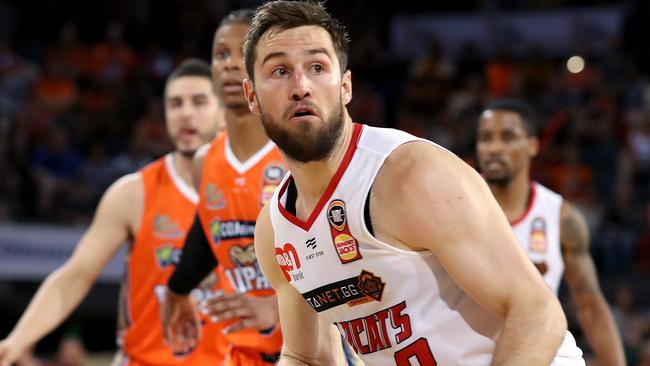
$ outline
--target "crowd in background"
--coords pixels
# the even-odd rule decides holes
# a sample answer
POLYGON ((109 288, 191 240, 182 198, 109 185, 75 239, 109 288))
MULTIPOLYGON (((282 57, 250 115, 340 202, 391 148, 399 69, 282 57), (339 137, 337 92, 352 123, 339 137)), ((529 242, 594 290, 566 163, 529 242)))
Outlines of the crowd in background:
MULTIPOLYGON (((566 71, 566 57, 551 54, 537 44, 527 45, 527 51, 514 53, 506 42, 488 53, 469 41, 458 52, 450 52, 442 40, 432 36, 426 57, 405 61, 392 59, 385 24, 391 9, 379 9, 373 17, 364 12, 368 2, 360 1, 350 7, 334 1, 331 8, 344 21, 351 34, 350 67, 353 72, 354 98, 349 110, 355 122, 399 128, 442 144, 475 166, 474 137, 478 115, 487 101, 504 96, 523 98, 535 106, 541 120, 541 150, 533 165, 533 177, 577 204, 589 220, 593 254, 601 278, 650 275, 650 75, 644 54, 635 53, 637 19, 630 14, 620 35, 606 40, 607 51, 596 53, 577 44, 575 52, 586 59, 585 69, 575 74, 566 71), (364 24, 357 23, 363 13, 364 24)), ((57 1, 45 2, 36 19, 20 18, 24 5, 0 0, 0 101, 0 222, 88 223, 104 189, 118 177, 134 171, 171 149, 165 130, 161 91, 167 75, 179 61, 187 57, 210 58, 211 35, 219 19, 237 4, 226 1, 187 1, 181 7, 173 1, 141 1, 103 2, 92 14, 81 1, 77 12, 64 17, 57 1)), ((650 366, 650 298, 639 297, 633 284, 618 282, 607 293, 634 365, 650 366)), ((482 1, 459 1, 456 5, 474 10, 482 1)), ((505 1, 506 5, 517 6, 517 1, 505 1)))

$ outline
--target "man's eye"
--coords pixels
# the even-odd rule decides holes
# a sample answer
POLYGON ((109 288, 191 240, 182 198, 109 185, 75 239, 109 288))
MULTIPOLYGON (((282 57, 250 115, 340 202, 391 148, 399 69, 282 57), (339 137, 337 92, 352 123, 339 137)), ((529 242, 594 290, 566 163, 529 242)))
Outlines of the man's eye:
POLYGON ((273 70, 272 75, 276 77, 280 77, 284 76, 288 74, 288 72, 286 69, 282 68, 277 68, 273 70))

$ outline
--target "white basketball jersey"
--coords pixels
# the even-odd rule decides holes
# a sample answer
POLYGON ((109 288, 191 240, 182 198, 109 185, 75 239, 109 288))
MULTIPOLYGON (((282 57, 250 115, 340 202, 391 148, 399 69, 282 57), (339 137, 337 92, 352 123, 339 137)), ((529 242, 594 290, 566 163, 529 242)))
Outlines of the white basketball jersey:
MULTIPOLYGON (((317 313, 336 325, 349 342, 357 351, 366 365, 427 365, 489 365, 504 321, 475 303, 451 278, 430 251, 418 252, 400 249, 379 241, 367 230, 364 217, 365 202, 375 178, 385 160, 395 148, 418 138, 400 131, 376 128, 355 124, 352 140, 340 166, 308 220, 302 221, 286 210, 286 194, 290 176, 286 176, 271 200, 271 219, 275 234, 275 248, 276 258, 287 280, 298 290, 317 313)), ((581 354, 568 332, 554 365, 584 365, 581 354)))
POLYGON ((562 197, 537 182, 532 182, 528 209, 521 218, 512 223, 512 227, 518 240, 549 286, 557 296, 564 269, 564 264, 560 241, 560 212, 562 204, 562 197))

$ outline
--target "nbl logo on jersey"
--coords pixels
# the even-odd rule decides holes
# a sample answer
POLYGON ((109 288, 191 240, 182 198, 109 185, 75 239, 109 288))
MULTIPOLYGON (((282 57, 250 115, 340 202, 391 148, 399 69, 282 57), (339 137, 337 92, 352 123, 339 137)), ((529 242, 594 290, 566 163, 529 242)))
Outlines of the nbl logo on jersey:
POLYGON ((341 263, 345 264, 362 258, 357 240, 351 235, 347 222, 347 218, 345 202, 337 199, 330 202, 327 211, 327 217, 330 227, 330 231, 334 246, 341 263))
POLYGON ((260 196, 260 203, 263 207, 272 197, 277 187, 281 181, 285 173, 284 165, 280 162, 272 162, 266 166, 263 173, 260 196))
POLYGON ((547 248, 546 227, 546 223, 544 219, 540 217, 536 217, 531 223, 530 244, 530 251, 540 253, 546 252, 547 248))

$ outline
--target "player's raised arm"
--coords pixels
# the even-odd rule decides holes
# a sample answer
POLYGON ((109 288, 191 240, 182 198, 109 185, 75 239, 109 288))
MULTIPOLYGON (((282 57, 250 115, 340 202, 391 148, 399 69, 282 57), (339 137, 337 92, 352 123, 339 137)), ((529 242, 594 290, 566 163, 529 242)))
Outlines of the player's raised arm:
POLYGON ((91 225, 81 239, 71 257, 58 269, 49 275, 42 284, 18 323, 8 337, 0 343, 0 365, 7 366, 13 362, 28 348, 59 325, 78 305, 88 292, 98 276, 122 244, 126 241, 133 230, 132 224, 140 219, 142 208, 143 187, 140 173, 135 173, 124 177, 113 184, 104 195, 100 202, 91 225))
POLYGON ((566 331, 566 321, 559 303, 545 284, 518 244, 505 217, 484 181, 473 169, 449 152, 424 142, 414 142, 400 146, 391 154, 376 179, 370 206, 374 216, 372 220, 379 238, 407 245, 414 249, 431 250, 445 269, 464 291, 480 305, 504 318, 505 323, 493 357, 493 365, 549 365, 562 341, 566 331))

